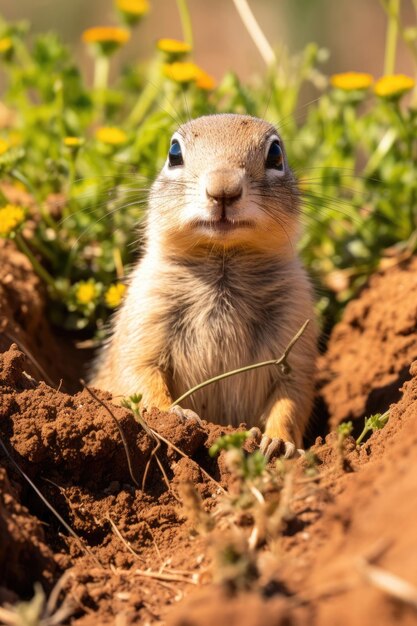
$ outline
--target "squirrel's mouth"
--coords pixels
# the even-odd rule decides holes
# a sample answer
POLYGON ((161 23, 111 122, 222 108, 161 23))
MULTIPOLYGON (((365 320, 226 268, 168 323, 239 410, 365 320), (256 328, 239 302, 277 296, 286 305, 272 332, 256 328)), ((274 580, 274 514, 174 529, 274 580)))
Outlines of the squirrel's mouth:
POLYGON ((235 220, 225 217, 221 217, 220 219, 212 220, 199 220, 196 224, 197 227, 217 233, 224 233, 233 231, 245 228, 253 228, 253 223, 247 220, 235 220))

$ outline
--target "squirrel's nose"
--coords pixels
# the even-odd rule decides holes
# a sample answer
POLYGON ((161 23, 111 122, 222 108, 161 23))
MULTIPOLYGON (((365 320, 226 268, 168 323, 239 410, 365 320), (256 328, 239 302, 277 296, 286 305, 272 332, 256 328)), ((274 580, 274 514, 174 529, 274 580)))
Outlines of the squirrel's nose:
POLYGON ((241 197, 243 189, 243 173, 237 170, 218 169, 220 170, 213 170, 206 175, 206 193, 208 198, 217 201, 232 201, 237 200, 241 197))

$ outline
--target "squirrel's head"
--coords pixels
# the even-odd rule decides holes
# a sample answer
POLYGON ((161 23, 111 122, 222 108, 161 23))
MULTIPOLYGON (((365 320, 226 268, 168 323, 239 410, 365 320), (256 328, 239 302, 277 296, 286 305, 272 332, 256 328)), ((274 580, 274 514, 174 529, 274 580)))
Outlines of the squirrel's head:
POLYGON ((189 254, 205 248, 210 250, 238 247, 281 253, 285 256, 293 254, 298 230, 299 215, 298 192, 294 177, 288 165, 283 141, 274 127, 263 120, 244 115, 220 114, 197 118, 181 126, 172 137, 166 163, 151 189, 148 222, 148 236, 151 241, 156 239, 170 248, 189 254))

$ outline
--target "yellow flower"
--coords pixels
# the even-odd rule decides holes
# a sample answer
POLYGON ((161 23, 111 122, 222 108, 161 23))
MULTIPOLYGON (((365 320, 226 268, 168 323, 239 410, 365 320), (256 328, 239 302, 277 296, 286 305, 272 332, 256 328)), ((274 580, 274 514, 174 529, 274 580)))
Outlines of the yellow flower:
POLYGON ((119 47, 127 43, 130 38, 130 33, 127 29, 113 26, 106 26, 102 27, 95 27, 85 30, 82 34, 82 40, 86 43, 92 45, 95 50, 104 55, 109 55, 119 47))
POLYGON ((107 306, 111 308, 115 308, 119 306, 122 300, 126 290, 126 286, 121 283, 117 283, 110 286, 106 292, 104 296, 107 306))
POLYGON ((179 59, 191 51, 191 46, 186 42, 174 39, 164 38, 157 41, 157 47, 167 58, 171 62, 179 59))
POLYGON ((9 142, 1 138, 0 139, 0 156, 4 154, 8 150, 10 146, 9 142))
POLYGON ((90 304, 95 300, 98 294, 97 286, 94 282, 90 280, 91 281, 84 281, 80 282, 76 285, 75 292, 75 298, 79 304, 86 305, 90 304))
POLYGON ((7 237, 13 232, 23 223, 25 216, 25 212, 20 206, 8 204, 0 209, 0 237, 7 237))
POLYGON ((370 87, 373 82, 373 78, 370 74, 366 73, 352 72, 346 72, 332 75, 330 79, 331 84, 333 87, 347 91, 356 90, 366 89, 370 87))
POLYGON ((84 139, 79 137, 73 136, 68 136, 63 139, 63 142, 66 147, 73 148, 79 148, 84 143, 84 139))
POLYGON ((163 71, 164 75, 175 82, 183 84, 193 82, 197 79, 198 75, 198 66, 191 62, 175 62, 170 64, 165 64, 163 67, 163 71))
POLYGON ((115 5, 122 15, 127 24, 132 25, 138 22, 142 17, 148 13, 150 8, 148 0, 115 0, 115 5))
POLYGON ((9 37, 4 37, 0 39, 0 54, 6 53, 7 52, 11 49, 13 45, 13 40, 9 37))
POLYGON ((197 87, 203 90, 209 91, 213 90, 216 86, 216 82, 214 78, 206 72, 204 70, 200 70, 197 77, 196 82, 197 87))
POLYGON ((410 77, 400 74, 395 75, 387 75, 379 79, 374 86, 374 91, 377 96, 385 97, 400 96, 414 87, 415 81, 410 77))
POLYGON ((191 46, 187 43, 179 40, 166 38, 162 38, 157 41, 157 47, 160 51, 171 53, 186 53, 191 51, 191 46))
POLYGON ((128 138, 126 133, 122 130, 118 128, 114 127, 99 127, 96 132, 96 138, 103 143, 113 145, 118 145, 122 144, 126 142, 128 138))

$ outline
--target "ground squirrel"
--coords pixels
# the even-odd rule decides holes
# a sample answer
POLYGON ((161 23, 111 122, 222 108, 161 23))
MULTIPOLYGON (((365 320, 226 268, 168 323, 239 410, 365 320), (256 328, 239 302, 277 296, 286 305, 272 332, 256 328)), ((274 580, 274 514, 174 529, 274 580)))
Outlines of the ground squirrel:
MULTIPOLYGON (((172 138, 166 163, 151 188, 145 230, 144 254, 133 270, 124 302, 114 318, 112 335, 99 356, 91 383, 118 395, 143 394, 143 406, 168 409, 176 398, 195 385, 218 374, 250 364, 280 357, 288 343, 306 319, 314 317, 311 285, 296 253, 299 225, 299 194, 295 179, 288 165, 283 141, 274 127, 261 119, 239 114, 217 114, 198 118, 182 125, 172 138)), ((293 372, 284 378, 275 367, 266 367, 232 377, 198 391, 184 402, 182 409, 192 409, 201 417, 220 424, 265 426, 261 449, 269 455, 278 449, 289 457, 299 448, 312 406, 316 349, 316 330, 313 322, 292 350, 289 360, 293 372)))

